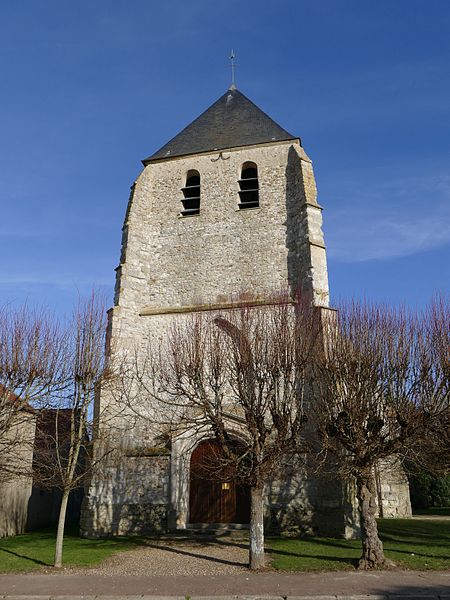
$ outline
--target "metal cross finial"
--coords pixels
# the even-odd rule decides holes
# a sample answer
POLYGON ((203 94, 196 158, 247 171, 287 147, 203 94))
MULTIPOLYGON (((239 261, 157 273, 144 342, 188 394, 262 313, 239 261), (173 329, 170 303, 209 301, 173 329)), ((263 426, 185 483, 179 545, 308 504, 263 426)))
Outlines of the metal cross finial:
POLYGON ((231 88, 235 88, 235 56, 234 50, 231 50, 231 54, 230 54, 229 58, 231 62, 231 73, 232 79, 231 84, 231 88))

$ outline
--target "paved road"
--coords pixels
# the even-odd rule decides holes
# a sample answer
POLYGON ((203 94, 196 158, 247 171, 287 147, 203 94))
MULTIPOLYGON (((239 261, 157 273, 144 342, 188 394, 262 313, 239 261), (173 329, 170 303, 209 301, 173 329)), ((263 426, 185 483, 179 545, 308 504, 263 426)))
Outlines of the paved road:
POLYGON ((450 600, 450 571, 440 572, 389 571, 373 573, 352 572, 344 573, 312 573, 294 574, 270 572, 257 574, 249 573, 230 575, 202 576, 130 576, 73 575, 61 573, 51 574, 0 575, 0 597, 25 596, 42 599, 51 597, 62 596, 80 597, 115 596, 117 600, 122 597, 134 596, 191 597, 209 598, 231 596, 250 597, 307 597, 350 598, 370 595, 376 597, 431 598, 444 598, 450 600))

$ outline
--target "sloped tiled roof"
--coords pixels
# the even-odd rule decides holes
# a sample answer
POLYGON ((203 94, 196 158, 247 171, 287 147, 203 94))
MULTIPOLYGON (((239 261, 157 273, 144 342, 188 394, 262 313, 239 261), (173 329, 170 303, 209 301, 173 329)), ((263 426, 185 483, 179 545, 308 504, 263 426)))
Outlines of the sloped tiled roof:
POLYGON ((0 383, 0 405, 4 403, 10 403, 17 406, 17 410, 33 413, 37 412, 29 404, 21 399, 18 395, 11 391, 7 389, 4 385, 0 383))
POLYGON ((282 128, 243 94, 233 86, 196 119, 155 153, 142 161, 144 164, 157 160, 215 150, 266 143, 276 141, 293 140, 300 139, 282 128))

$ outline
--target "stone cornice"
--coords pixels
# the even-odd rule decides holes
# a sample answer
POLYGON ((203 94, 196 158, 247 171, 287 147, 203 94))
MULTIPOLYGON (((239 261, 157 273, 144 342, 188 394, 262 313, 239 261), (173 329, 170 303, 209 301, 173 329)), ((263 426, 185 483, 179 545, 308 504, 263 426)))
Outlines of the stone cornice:
MULTIPOLYGON (((248 149, 259 148, 266 146, 298 144, 301 148, 300 138, 285 140, 281 140, 270 142, 264 142, 257 144, 218 149, 171 157, 169 156, 151 160, 152 161, 143 161, 144 168, 150 165, 157 164, 164 162, 180 160, 190 159, 196 156, 207 156, 209 155, 216 156, 223 153, 224 154, 248 149)), ((303 161, 310 162, 309 158, 300 157, 303 161)))
MULTIPOLYGON (((278 304, 287 304, 294 305, 295 302, 291 300, 281 302, 274 300, 261 299, 257 300, 236 302, 219 302, 211 304, 197 304, 180 307, 144 307, 139 312, 139 316, 151 316, 171 314, 183 314, 197 312, 209 312, 223 310, 230 310, 248 307, 251 308, 261 306, 274 306, 278 304)), ((334 311, 337 310, 326 306, 316 305, 314 309, 324 309, 334 311)))
MULTIPOLYGON (((259 306, 273 306, 281 303, 276 300, 259 299, 254 299, 250 301, 230 302, 220 302, 208 304, 196 304, 179 307, 144 307, 139 312, 139 316, 148 316, 168 314, 179 314, 195 312, 203 312, 236 309, 247 307, 251 308, 259 306)), ((282 302, 282 303, 293 304, 293 301, 289 301, 282 302)))

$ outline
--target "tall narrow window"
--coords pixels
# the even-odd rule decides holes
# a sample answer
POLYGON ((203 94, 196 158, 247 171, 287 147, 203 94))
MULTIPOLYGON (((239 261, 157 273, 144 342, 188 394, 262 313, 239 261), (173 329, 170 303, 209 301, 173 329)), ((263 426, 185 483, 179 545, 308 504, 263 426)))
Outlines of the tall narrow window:
POLYGON ((182 201, 183 207, 181 214, 184 216, 189 216, 199 214, 200 210, 200 175, 198 171, 194 170, 190 170, 187 174, 185 187, 182 188, 183 195, 184 197, 182 201))
POLYGON ((259 190, 257 166, 254 162, 247 162, 242 165, 241 177, 239 180, 239 188, 240 186, 239 194, 240 198, 239 209, 255 208, 259 206, 259 190))

